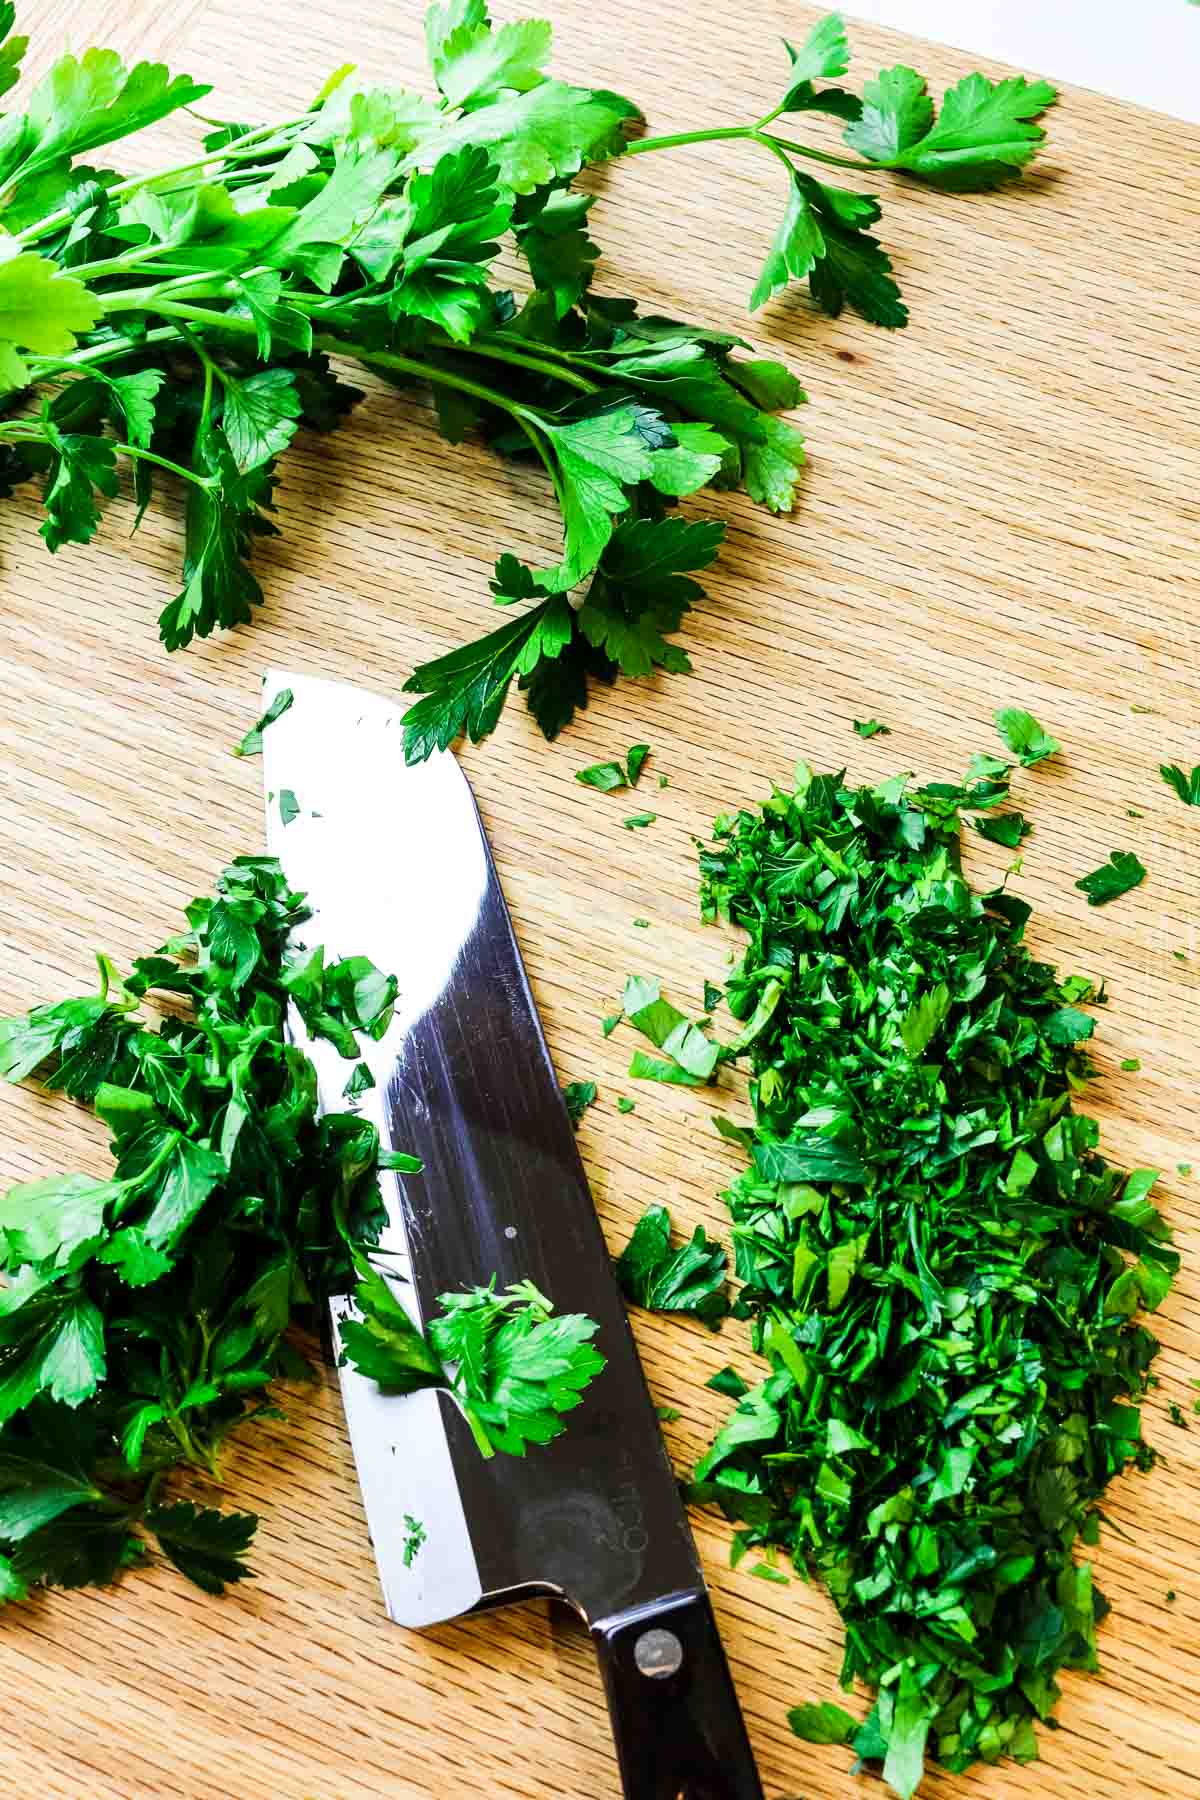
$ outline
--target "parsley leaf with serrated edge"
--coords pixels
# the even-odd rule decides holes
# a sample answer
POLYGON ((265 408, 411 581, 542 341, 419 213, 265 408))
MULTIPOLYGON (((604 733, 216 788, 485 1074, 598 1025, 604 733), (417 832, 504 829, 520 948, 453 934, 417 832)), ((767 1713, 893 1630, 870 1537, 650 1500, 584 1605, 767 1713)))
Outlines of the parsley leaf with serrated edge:
MULTIPOLYGON (((707 485, 739 485, 773 511, 792 508, 803 457, 801 433, 775 414, 804 398, 789 373, 723 334, 638 315, 633 302, 592 296, 594 197, 570 187, 584 165, 672 148, 681 138, 629 137, 638 110, 624 97, 549 74, 550 26, 537 19, 493 25, 484 7, 433 6, 425 34, 437 104, 416 92, 360 84, 345 63, 309 106, 281 125, 218 126, 206 137, 207 158, 117 181, 75 160, 192 106, 208 88, 151 62, 128 68, 107 49, 61 57, 5 126, 0 152, 11 253, 0 261, 0 386, 55 389, 54 404, 92 412, 88 425, 20 416, 2 423, 12 485, 44 474, 51 497, 47 543, 87 542, 122 459, 131 459, 139 521, 164 470, 188 491, 183 583, 159 620, 166 648, 249 622, 263 595, 250 559, 257 538, 269 533, 277 467, 300 424, 332 430, 361 396, 333 373, 330 356, 357 361, 400 386, 429 382, 441 427, 456 441, 477 428, 505 455, 536 456, 546 465, 564 516, 564 553, 521 598, 540 600, 587 577, 628 524, 645 523, 648 539, 675 525, 662 505, 707 485), (527 258, 536 289, 521 307, 493 278, 510 233, 527 258)), ((830 14, 787 51, 784 97, 755 123, 687 131, 681 141, 753 145, 787 165, 788 213, 755 299, 806 274, 816 302, 834 313, 848 303, 885 326, 906 319, 885 252, 871 235, 879 203, 807 172, 808 146, 788 134, 816 112, 842 120, 869 167, 896 166, 948 186, 1019 170, 1043 136, 1032 117, 1054 97, 1045 84, 966 77, 934 116, 919 76, 892 70, 860 96, 837 84, 851 63, 844 23, 830 14)), ((529 626, 473 651, 433 657, 409 741, 412 757, 493 728, 514 678, 548 737, 564 728, 598 683, 688 664, 669 638, 688 608, 675 597, 613 587, 601 576, 578 623, 529 626)), ((8 9, 0 18, 0 88, 10 85, 23 52, 8 9)))

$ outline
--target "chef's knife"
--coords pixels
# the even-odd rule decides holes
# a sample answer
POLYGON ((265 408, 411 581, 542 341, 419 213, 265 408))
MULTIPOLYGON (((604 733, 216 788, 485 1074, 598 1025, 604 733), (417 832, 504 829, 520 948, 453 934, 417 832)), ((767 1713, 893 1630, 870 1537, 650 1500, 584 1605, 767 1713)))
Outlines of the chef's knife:
MULTIPOLYGON (((345 1411, 387 1608, 393 1620, 412 1627, 537 1594, 559 1597, 589 1626, 604 1676, 627 1800, 761 1800, 762 1792, 700 1569, 471 789, 450 754, 405 767, 400 709, 379 697, 328 681, 274 672, 266 678, 265 702, 290 688, 293 703, 263 734, 269 844, 314 911, 298 935, 305 945, 325 944, 327 959, 360 952, 400 979, 400 1002, 385 1038, 362 1047, 377 1084, 361 1098, 385 1145, 423 1158, 421 1176, 383 1175, 388 1266, 401 1273, 396 1295, 422 1325, 444 1291, 529 1277, 560 1311, 590 1314, 607 1364, 552 1444, 484 1460, 453 1401, 436 1391, 389 1397, 351 1367, 339 1368, 345 1411), (407 1517, 423 1523, 428 1541, 406 1560, 407 1517)), ((309 1041, 297 1016, 289 1025, 316 1065, 322 1110, 343 1110, 347 1064, 327 1040, 309 1041)), ((334 1340, 349 1301, 333 1301, 334 1340)))

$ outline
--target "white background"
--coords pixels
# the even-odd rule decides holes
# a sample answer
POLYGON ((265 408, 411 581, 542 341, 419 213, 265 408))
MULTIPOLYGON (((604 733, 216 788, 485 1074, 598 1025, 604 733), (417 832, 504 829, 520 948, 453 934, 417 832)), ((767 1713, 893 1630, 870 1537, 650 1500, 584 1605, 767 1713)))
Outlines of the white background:
POLYGON ((1024 72, 1067 81, 1200 123, 1200 7, 1185 0, 847 0, 845 10, 851 21, 856 16, 1016 65, 1024 72))

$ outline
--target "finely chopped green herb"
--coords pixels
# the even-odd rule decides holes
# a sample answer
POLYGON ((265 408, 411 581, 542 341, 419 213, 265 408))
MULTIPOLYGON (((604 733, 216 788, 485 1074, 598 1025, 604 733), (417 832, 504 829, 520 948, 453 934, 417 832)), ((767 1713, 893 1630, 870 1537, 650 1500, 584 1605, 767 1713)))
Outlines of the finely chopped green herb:
MULTIPOLYGON (((928 1758, 959 1771, 977 1760, 1037 1757, 1034 1723, 1055 1711, 1058 1669, 1097 1667, 1096 1628, 1108 1609, 1086 1558, 1100 1531, 1099 1499, 1118 1471, 1152 1465, 1138 1405, 1158 1343, 1136 1314, 1163 1301, 1178 1263, 1150 1194, 1157 1171, 1119 1172, 1099 1156, 1097 1122, 1074 1108, 1087 1083, 1091 985, 1034 959, 1022 940, 1031 909, 1004 890, 975 894, 960 873, 961 809, 979 802, 960 786, 908 790, 905 778, 858 790, 801 768, 795 789, 720 821, 700 860, 704 916, 733 921, 749 938, 726 994, 735 1018, 750 1020, 770 990, 778 997, 747 1048, 756 1125, 748 1134, 721 1122, 752 1160, 727 1191, 740 1292, 735 1303, 769 1369, 743 1394, 697 1471, 692 1493, 742 1523, 736 1550, 770 1547, 822 1578, 845 1623, 844 1687, 862 1679, 878 1696, 863 1724, 828 1703, 800 1706, 790 1717, 800 1736, 852 1746, 903 1797, 914 1793, 928 1758)), ((1050 752, 1022 722, 1007 733, 1031 756, 1050 752)))

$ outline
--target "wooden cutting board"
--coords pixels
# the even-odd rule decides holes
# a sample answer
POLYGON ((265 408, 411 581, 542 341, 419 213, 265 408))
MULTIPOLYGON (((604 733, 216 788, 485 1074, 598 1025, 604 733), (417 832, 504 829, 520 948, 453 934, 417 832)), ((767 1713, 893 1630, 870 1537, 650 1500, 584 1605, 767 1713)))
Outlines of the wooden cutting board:
MULTIPOLYGON (((1200 1191, 1175 1165, 1200 1162, 1193 1084, 1200 1012, 1199 822, 1158 779, 1159 761, 1200 762, 1196 656, 1200 430, 1200 131, 1075 92, 1051 118, 1051 150, 1020 190, 971 200, 886 187, 886 236, 914 315, 906 333, 821 318, 796 294, 747 323, 743 307, 781 203, 777 170, 747 147, 715 146, 615 166, 598 177, 599 288, 749 336, 796 367, 810 391, 811 470, 795 517, 777 520, 728 495, 694 504, 729 521, 728 545, 686 638, 696 673, 605 691, 561 742, 546 747, 516 704, 491 743, 467 754, 561 1075, 600 1083, 580 1141, 612 1246, 651 1200, 718 1230, 737 1156, 710 1131, 706 1097, 649 1087, 619 1116, 629 1044, 598 1032, 629 969, 658 973, 685 1006, 724 968, 727 939, 697 922, 693 839, 722 807, 755 800, 800 757, 870 779, 904 768, 945 779, 992 739, 989 715, 1002 702, 1030 707, 1064 742, 1064 755, 1019 780, 1019 801, 1037 822, 1018 887, 1038 907, 1033 940, 1048 957, 1108 980, 1093 1101, 1115 1159, 1159 1166, 1184 1270, 1160 1317, 1163 1348, 1149 1414, 1161 1465, 1117 1484, 1098 1566, 1115 1611, 1101 1632, 1102 1678, 1068 1678, 1057 1733, 1043 1732, 1041 1765, 928 1780, 929 1796, 1179 1797, 1200 1793, 1200 1421, 1178 1429, 1200 1371, 1200 1191), (656 826, 626 833, 622 802, 578 787, 573 772, 640 739, 654 745, 656 826), (1144 886, 1104 911, 1090 912, 1072 883, 1116 848, 1136 849, 1151 872, 1144 886), (893 731, 864 744, 850 724, 874 715, 893 731)), ((93 947, 123 959, 160 941, 227 858, 261 844, 259 768, 228 753, 255 714, 259 672, 269 661, 395 691, 414 665, 488 626, 486 574, 498 548, 548 559, 555 532, 539 479, 436 441, 423 404, 374 385, 348 429, 287 456, 276 540, 257 557, 268 600, 253 628, 167 658, 153 623, 177 576, 179 518, 156 512, 130 543, 130 510, 115 504, 96 548, 46 555, 26 495, 0 507, 5 600, 0 665, 0 1012, 89 988, 93 947)), ((159 1570, 110 1592, 43 1596, 0 1617, 0 1782, 40 1800, 340 1800, 495 1793, 545 1800, 609 1800, 619 1790, 597 1676, 577 1628, 540 1604, 415 1635, 386 1623, 332 1383, 230 1456, 226 1501, 262 1513, 257 1582, 217 1602, 159 1570)), ((224 117, 286 116, 346 57, 377 79, 422 81, 419 9, 364 0, 55 0, 36 9, 36 68, 62 46, 104 42, 216 81, 212 110, 224 117)), ((760 0, 736 8, 555 0, 559 71, 634 93, 660 132, 757 116, 781 86, 779 35, 802 36, 813 8, 760 0)), ((853 1795, 846 1753, 795 1742, 783 1715, 799 1699, 834 1697, 840 1633, 823 1593, 728 1572, 726 1524, 694 1520, 770 1800, 853 1795)), ((741 1337, 640 1315, 634 1322, 655 1398, 681 1412, 665 1432, 680 1467, 696 1457, 725 1404, 701 1384, 724 1361, 750 1361, 741 1337)), ((0 1093, 0 1177, 107 1165, 101 1135, 79 1109, 26 1091, 0 1093)), ((902 58, 951 81, 970 61, 866 27, 854 33, 863 68, 902 58)), ((971 861, 994 871, 1005 854, 980 845, 971 861)), ((187 124, 169 123, 160 144, 182 146, 187 124)))

